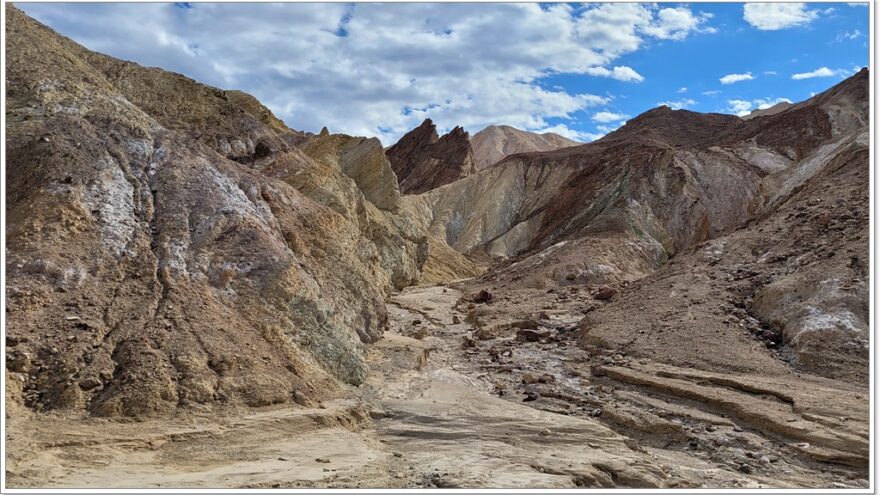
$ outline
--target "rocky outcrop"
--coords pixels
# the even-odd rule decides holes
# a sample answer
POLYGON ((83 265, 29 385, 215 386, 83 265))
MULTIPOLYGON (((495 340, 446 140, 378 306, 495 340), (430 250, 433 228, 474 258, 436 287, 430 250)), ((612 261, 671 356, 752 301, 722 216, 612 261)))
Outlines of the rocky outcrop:
MULTIPOLYGON (((499 263, 482 279, 493 286, 542 288, 557 285, 624 283, 657 278, 653 291, 614 301, 607 309, 590 314, 586 328, 601 328, 605 338, 616 333, 614 321, 627 321, 619 339, 609 340, 611 347, 648 338, 631 332, 663 320, 683 330, 694 325, 677 319, 691 314, 666 311, 663 306, 638 312, 632 308, 649 295, 667 300, 669 277, 680 278, 682 286, 705 286, 708 294, 738 285, 730 282, 749 279, 730 299, 752 312, 744 324, 762 339, 786 347, 788 359, 806 371, 858 381, 865 378, 867 309, 862 260, 866 259, 867 199, 867 74, 865 70, 818 96, 776 114, 745 120, 733 116, 676 111, 663 107, 646 112, 604 138, 588 145, 547 152, 514 155, 472 176, 411 199, 428 230, 462 252, 493 257, 499 263), (695 246, 723 242, 716 255, 699 262, 690 254, 695 246), (780 271, 767 260, 775 254, 788 260, 780 271), (707 282, 696 279, 701 263, 706 263, 707 282), (629 324, 642 315, 646 317, 640 326, 629 324), (800 219, 816 217, 799 229, 800 219), (840 204, 846 215, 827 205, 840 204), (824 357, 818 349, 830 349, 824 357)), ((731 348, 712 334, 683 362, 732 369, 740 357, 722 366, 716 353, 706 353, 707 347, 731 348)), ((713 316, 731 310, 720 301, 707 312, 699 328, 716 333, 725 324, 713 316)), ((676 343, 665 333, 665 345, 684 346, 690 334, 684 331, 676 343)))
POLYGON ((549 151, 584 144, 553 133, 536 133, 523 131, 506 125, 491 125, 476 133, 471 139, 471 144, 473 148, 476 168, 481 170, 500 161, 507 156, 518 153, 542 151, 549 151))
POLYGON ((310 136, 304 152, 290 144, 302 134, 289 129, 251 96, 206 86, 179 75, 91 53, 7 5, 7 315, 8 369, 21 379, 24 404, 36 409, 77 408, 108 416, 167 413, 182 405, 223 403, 255 406, 290 401, 305 404, 333 393, 341 383, 359 384, 366 374, 363 347, 381 336, 388 320, 384 300, 390 291, 416 282, 430 251, 426 230, 400 214, 397 184, 378 140, 335 135, 310 136))
POLYGON ((386 150, 386 154, 398 179, 401 191, 406 194, 419 194, 455 181, 472 174, 476 172, 473 153, 467 132, 460 127, 456 127, 442 138, 438 136, 435 124, 427 118, 421 125, 403 136, 397 143, 386 150))

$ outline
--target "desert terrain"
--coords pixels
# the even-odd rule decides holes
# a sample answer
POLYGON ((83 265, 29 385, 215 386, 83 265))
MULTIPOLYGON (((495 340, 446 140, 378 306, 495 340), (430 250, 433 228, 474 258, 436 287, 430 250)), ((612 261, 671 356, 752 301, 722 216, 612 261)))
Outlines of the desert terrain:
POLYGON ((743 117, 657 107, 589 145, 498 125, 471 136, 458 126, 442 137, 429 119, 386 149, 378 139, 290 129, 254 97, 90 51, 7 5, 5 390, 7 487, 24 488, 867 488, 869 484, 869 74, 866 68, 808 100, 743 117))

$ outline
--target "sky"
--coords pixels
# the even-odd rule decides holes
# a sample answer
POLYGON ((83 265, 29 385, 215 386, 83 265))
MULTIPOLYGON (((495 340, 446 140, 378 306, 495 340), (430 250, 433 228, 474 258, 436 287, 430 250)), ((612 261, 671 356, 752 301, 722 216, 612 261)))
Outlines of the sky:
POLYGON ((161 67, 223 89, 240 89, 255 95, 291 128, 316 132, 326 125, 330 131, 380 138, 386 146, 429 117, 442 133, 459 124, 472 134, 488 125, 503 124, 534 132, 554 132, 584 143, 599 138, 639 114, 663 104, 676 109, 744 115, 782 101, 798 102, 822 91, 869 64, 869 12, 868 3, 687 3, 628 4, 490 3, 347 4, 143 3, 22 3, 17 6, 35 18, 90 49, 147 66, 161 67))

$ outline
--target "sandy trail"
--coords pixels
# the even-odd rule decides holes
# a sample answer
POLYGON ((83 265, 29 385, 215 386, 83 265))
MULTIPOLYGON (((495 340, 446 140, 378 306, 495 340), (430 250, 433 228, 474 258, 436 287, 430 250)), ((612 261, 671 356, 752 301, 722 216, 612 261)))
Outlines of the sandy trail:
MULTIPOLYGON (((369 352, 371 378, 348 397, 313 408, 283 406, 223 413, 197 412, 178 418, 129 422, 22 412, 9 417, 7 475, 11 487, 514 487, 863 486, 862 471, 829 464, 817 470, 816 456, 858 462, 868 438, 857 417, 850 420, 851 428, 825 428, 816 422, 823 416, 813 403, 798 401, 800 412, 795 418, 792 405, 757 399, 734 386, 689 370, 691 377, 652 365, 609 366, 601 378, 583 379, 584 353, 570 345, 516 342, 511 334, 467 345, 472 328, 455 308, 462 292, 442 286, 409 289, 395 296, 389 305, 391 329, 369 352), (746 419, 730 414, 724 404, 747 396, 756 412, 769 403, 767 415, 746 419), (671 380, 700 383, 705 395, 718 394, 715 402, 677 396, 671 380), (525 373, 553 375, 552 383, 524 385, 519 378, 525 373), (721 452, 698 447, 723 437, 721 452), (509 356, 493 354, 492 347, 515 347, 509 356), (536 393, 540 399, 523 402, 523 393, 536 393), (752 450, 773 461, 756 458, 752 450), (463 321, 454 325, 453 314, 463 321)), ((554 322, 566 323, 567 313, 553 315, 554 322)))

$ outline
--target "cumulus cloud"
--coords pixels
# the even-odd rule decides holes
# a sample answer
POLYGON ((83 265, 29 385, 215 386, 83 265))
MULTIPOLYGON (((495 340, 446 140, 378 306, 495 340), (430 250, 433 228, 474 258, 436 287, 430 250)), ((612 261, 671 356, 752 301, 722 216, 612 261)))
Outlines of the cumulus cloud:
POLYGON ((325 125, 335 132, 379 137, 387 145, 429 116, 441 129, 461 125, 472 132, 490 124, 504 123, 528 130, 547 129, 552 121, 567 120, 572 127, 579 112, 608 102, 608 96, 548 87, 541 80, 554 73, 597 75, 632 81, 645 79, 633 68, 613 65, 620 56, 635 51, 654 40, 681 40, 694 33, 709 32, 709 16, 684 7, 664 8, 647 4, 602 4, 576 7, 568 4, 441 4, 419 3, 379 4, 306 3, 280 4, 194 3, 186 7, 165 3, 21 4, 21 9, 92 49, 150 66, 160 66, 218 87, 241 89, 253 94, 293 128, 316 131, 325 125))
POLYGON ((689 98, 676 100, 659 102, 656 104, 659 106, 667 106, 674 110, 686 109, 698 103, 698 102, 694 100, 689 98))
POLYGON ((628 82, 642 82, 644 77, 631 68, 626 66, 617 66, 610 70, 604 67, 593 67, 586 69, 585 73, 589 75, 601 77, 606 77, 628 82))
POLYGON ((722 77, 718 80, 723 84, 732 84, 737 82, 751 80, 756 79, 750 72, 742 74, 729 74, 722 77))
POLYGON ((743 16, 744 20, 754 27, 760 30, 779 30, 808 24, 819 17, 819 11, 808 9, 806 3, 745 3, 743 16))
POLYGON ((799 80, 815 78, 824 77, 832 77, 837 74, 837 71, 832 70, 827 67, 821 67, 813 71, 793 74, 791 78, 795 80, 799 80))
POLYGON ((615 113, 607 111, 601 111, 596 113, 592 116, 592 120, 596 122, 605 123, 616 122, 624 120, 628 118, 628 116, 623 114, 615 113))
POLYGON ((793 103, 790 99, 782 97, 780 98, 761 98, 753 100, 745 100, 739 99, 729 100, 727 111, 741 117, 748 115, 754 110, 761 110, 769 108, 780 103, 793 103))

